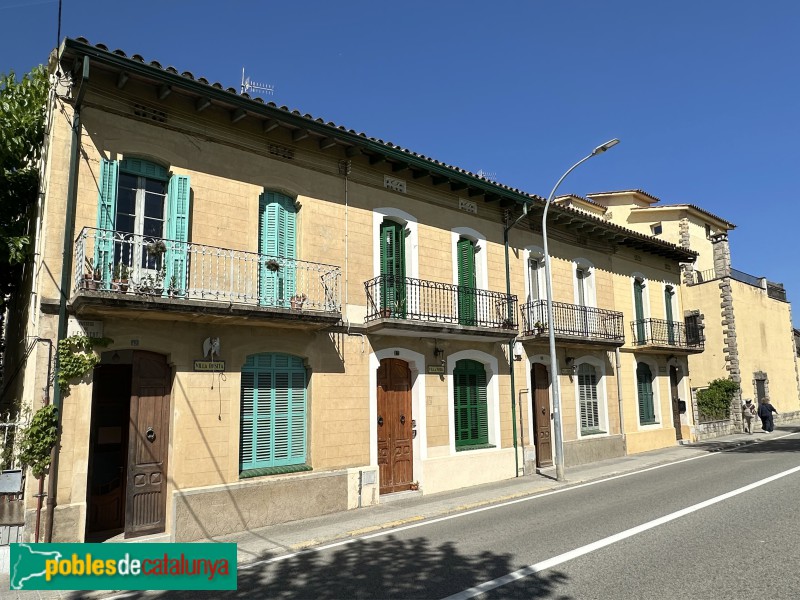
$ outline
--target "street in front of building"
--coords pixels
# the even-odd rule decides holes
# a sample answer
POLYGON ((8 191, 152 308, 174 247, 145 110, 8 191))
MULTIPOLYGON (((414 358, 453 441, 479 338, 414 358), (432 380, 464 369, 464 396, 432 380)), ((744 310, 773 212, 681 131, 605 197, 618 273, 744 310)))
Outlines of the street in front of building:
MULTIPOLYGON (((622 460, 605 462, 603 478, 557 486, 540 494, 518 497, 419 521, 390 505, 365 510, 378 520, 402 514, 398 527, 364 532, 299 551, 272 550, 240 566, 238 590, 220 596, 282 599, 305 598, 637 598, 794 598, 800 582, 796 568, 800 555, 796 540, 800 530, 795 514, 798 507, 796 493, 800 472, 800 427, 785 427, 771 435, 757 433, 749 444, 744 435, 660 452, 671 461, 659 463, 655 452, 652 466, 619 473, 631 467, 622 460)), ((294 535, 323 536, 335 526, 336 516, 299 523, 294 535)), ((197 592, 114 593, 107 598, 196 598, 204 595, 197 592)), ((279 540, 282 533, 268 528, 258 532, 264 546, 279 540)))

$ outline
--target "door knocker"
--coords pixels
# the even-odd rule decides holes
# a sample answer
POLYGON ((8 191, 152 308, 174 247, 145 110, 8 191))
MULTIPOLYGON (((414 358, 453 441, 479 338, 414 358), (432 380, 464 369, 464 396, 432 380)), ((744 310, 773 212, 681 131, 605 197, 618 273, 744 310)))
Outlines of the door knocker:
POLYGON ((155 439, 156 435, 152 427, 148 427, 146 433, 146 437, 148 441, 152 443, 155 439))

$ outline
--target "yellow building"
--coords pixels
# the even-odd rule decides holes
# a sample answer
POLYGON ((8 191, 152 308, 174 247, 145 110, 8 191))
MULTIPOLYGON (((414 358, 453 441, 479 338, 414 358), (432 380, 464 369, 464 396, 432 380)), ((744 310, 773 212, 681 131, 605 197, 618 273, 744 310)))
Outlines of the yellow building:
MULTIPOLYGON (((541 221, 545 201, 381 140, 228 90, 187 73, 68 38, 56 59, 65 75, 52 95, 34 269, 27 272, 33 295, 12 315, 27 322, 27 335, 57 342, 81 335, 112 340, 98 349, 101 363, 54 394, 62 425, 57 461, 47 479, 48 504, 37 511, 35 479, 28 478, 26 501, 29 537, 39 520, 53 541, 113 539, 151 534, 157 539, 194 540, 372 504, 391 493, 434 493, 519 476, 553 464, 551 377, 559 378, 566 466, 672 445, 689 433, 693 417, 681 409, 689 399, 689 356, 703 350, 696 307, 680 297, 680 264, 694 261, 694 251, 619 226, 581 207, 553 205, 548 222, 553 271, 554 323, 546 319, 541 221), (547 340, 550 325, 556 337, 558 365, 550 365, 547 340), (509 231, 509 252, 503 244, 507 226, 526 206, 529 216, 509 231)), ((40 389, 48 388, 46 346, 34 345, 27 360, 11 357, 23 369, 13 400, 35 410, 41 406, 40 389)))
POLYGON ((800 417, 800 382, 798 378, 791 309, 783 285, 732 268, 729 235, 735 225, 692 204, 661 205, 659 199, 638 189, 591 194, 587 197, 593 204, 604 206, 606 218, 626 227, 679 245, 698 254, 694 265, 684 265, 681 293, 684 304, 697 309, 704 315, 705 351, 689 358, 690 379, 693 392, 706 386, 715 379, 728 377, 740 385, 740 394, 734 399, 729 420, 719 421, 707 419, 694 408, 694 417, 698 425, 695 434, 698 439, 741 431, 741 403, 743 399, 767 399, 779 410, 778 421, 800 417))

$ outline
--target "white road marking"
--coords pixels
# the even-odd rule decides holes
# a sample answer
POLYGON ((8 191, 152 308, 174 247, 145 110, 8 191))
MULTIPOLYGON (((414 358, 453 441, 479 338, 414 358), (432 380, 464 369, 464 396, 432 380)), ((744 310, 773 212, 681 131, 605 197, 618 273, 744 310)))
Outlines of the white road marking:
POLYGON ((466 600, 534 574, 545 570, 613 544, 648 530, 685 516, 697 511, 754 489, 800 471, 800 465, 748 485, 696 504, 584 546, 528 566, 499 578, 492 580, 450 596, 444 600, 466 600))

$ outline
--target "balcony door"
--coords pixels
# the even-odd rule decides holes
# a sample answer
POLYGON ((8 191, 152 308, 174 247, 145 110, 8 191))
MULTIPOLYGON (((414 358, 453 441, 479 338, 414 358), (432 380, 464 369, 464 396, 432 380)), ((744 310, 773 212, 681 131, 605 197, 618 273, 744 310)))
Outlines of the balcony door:
POLYGON ((121 161, 102 160, 101 166, 93 265, 100 270, 105 289, 110 289, 111 279, 125 279, 124 275, 141 285, 148 281, 151 288, 158 283, 165 288, 170 287, 182 295, 186 287, 188 259, 188 232, 190 193, 189 176, 171 175, 166 168, 148 161, 127 158, 121 161))
POLYGON ((637 278, 638 279, 634 279, 634 304, 635 312, 636 334, 636 344, 645 344, 645 331, 644 310, 643 299, 645 286, 643 281, 637 278))
POLYGON ((458 311, 459 321, 461 325, 473 326, 477 324, 476 268, 475 263, 475 242, 467 238, 460 238, 457 243, 458 277, 458 311))
POLYGON ((667 327, 668 343, 673 346, 676 342, 676 325, 673 319, 673 309, 674 289, 670 286, 666 286, 664 296, 667 327))
POLYGON ((296 208, 294 200, 280 193, 266 191, 259 197, 259 305, 287 308, 291 306, 291 299, 297 292, 296 247, 296 208))
POLYGON ((407 313, 407 307, 405 249, 405 227, 402 223, 386 220, 381 223, 380 232, 380 272, 381 276, 380 297, 380 310, 383 315, 395 318, 405 318, 407 313))

